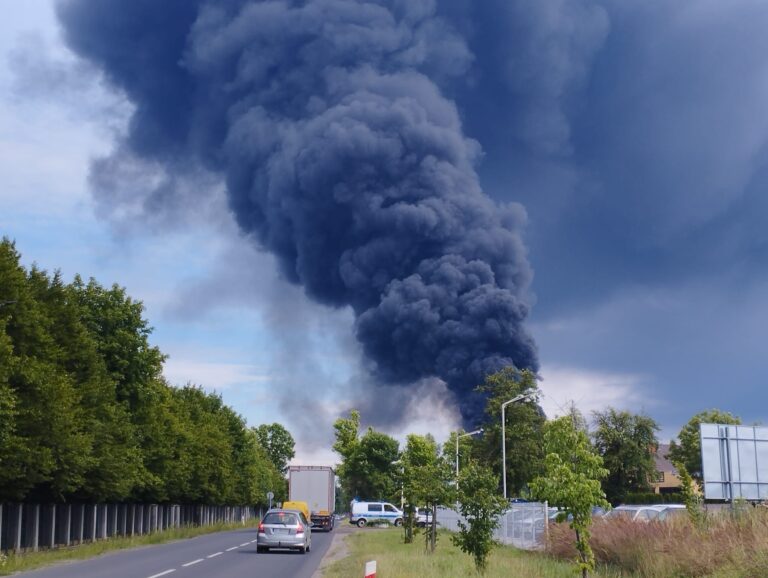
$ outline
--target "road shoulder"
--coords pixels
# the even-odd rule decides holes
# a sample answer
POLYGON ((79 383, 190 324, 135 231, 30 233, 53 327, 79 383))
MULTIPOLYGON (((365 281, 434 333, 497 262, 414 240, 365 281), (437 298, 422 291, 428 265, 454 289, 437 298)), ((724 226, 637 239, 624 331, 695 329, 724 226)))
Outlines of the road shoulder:
POLYGON ((348 538, 356 528, 347 522, 337 525, 332 532, 333 536, 332 542, 321 562, 320 565, 311 578, 322 578, 326 569, 331 565, 337 561, 346 558, 349 554, 348 538))

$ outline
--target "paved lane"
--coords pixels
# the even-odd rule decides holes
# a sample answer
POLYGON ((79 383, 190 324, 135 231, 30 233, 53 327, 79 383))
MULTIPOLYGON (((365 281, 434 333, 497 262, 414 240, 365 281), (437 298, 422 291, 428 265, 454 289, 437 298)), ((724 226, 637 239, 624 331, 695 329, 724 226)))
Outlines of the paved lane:
POLYGON ((269 553, 256 553, 256 528, 211 534, 177 542, 110 553, 94 559, 61 565, 15 575, 20 577, 39 578, 178 578, 231 578, 244 576, 271 578, 310 578, 319 565, 331 542, 333 534, 314 532, 312 538, 312 551, 304 555, 293 552, 274 551, 269 553))

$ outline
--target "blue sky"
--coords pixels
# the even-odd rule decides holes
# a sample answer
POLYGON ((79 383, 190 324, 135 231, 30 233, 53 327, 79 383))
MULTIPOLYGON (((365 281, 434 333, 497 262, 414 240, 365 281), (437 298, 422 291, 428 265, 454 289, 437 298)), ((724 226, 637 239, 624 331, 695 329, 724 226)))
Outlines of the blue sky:
MULTIPOLYGON (((730 410, 749 422, 766 420, 768 304, 766 193, 768 161, 768 68, 764 63, 768 9, 761 2, 675 2, 562 1, 545 3, 518 1, 494 4, 496 12, 487 13, 468 2, 439 3, 441 13, 464 37, 474 59, 466 74, 471 82, 453 82, 444 89, 456 102, 465 132, 484 148, 477 168, 484 191, 498 201, 520 201, 528 214, 525 239, 532 268, 535 303, 527 325, 539 345, 544 409, 554 415, 571 399, 586 412, 611 406, 646 412, 662 425, 661 437, 668 440, 694 412, 713 407, 730 410)), ((26 263, 121 284, 146 305, 155 343, 170 356, 165 375, 174 383, 194 382, 216 390, 252 424, 279 420, 299 433, 301 459, 320 462, 332 459, 327 450, 332 417, 352 399, 364 364, 352 331, 352 313, 314 304, 296 287, 281 280, 274 259, 243 236, 228 212, 222 186, 214 184, 204 203, 183 188, 195 188, 195 174, 181 188, 183 209, 170 214, 132 213, 130 202, 115 211, 88 185, 90 160, 110 153, 134 109, 124 96, 108 88, 63 46, 50 0, 29 0, 6 7, 0 38, 0 233, 15 239, 26 263), (274 394, 276 390, 296 392, 294 405, 274 394)), ((402 431, 431 431, 442 438, 459 423, 455 409, 439 403, 439 389, 424 388, 424 401, 404 410, 408 417, 402 431)), ((152 184, 153 167, 138 162, 121 173, 129 183, 152 184)), ((112 194, 131 196, 130 186, 120 182, 112 194)))

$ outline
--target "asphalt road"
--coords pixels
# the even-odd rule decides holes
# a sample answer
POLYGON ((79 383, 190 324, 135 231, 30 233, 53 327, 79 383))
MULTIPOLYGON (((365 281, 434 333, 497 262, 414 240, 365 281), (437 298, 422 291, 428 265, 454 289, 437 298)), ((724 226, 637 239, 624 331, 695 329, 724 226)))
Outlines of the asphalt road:
POLYGON ((319 565, 332 540, 333 533, 317 532, 312 533, 312 551, 306 554, 278 550, 267 553, 256 553, 256 528, 211 534, 166 544, 113 552, 93 559, 63 564, 16 575, 33 578, 225 578, 233 577, 310 578, 319 565))

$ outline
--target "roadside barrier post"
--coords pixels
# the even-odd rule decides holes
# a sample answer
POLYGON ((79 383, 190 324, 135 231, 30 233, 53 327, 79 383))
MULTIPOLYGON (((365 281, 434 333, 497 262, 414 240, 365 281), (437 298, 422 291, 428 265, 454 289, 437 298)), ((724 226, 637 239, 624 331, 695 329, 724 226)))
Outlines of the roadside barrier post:
POLYGON ((366 562, 365 569, 365 573, 364 578, 376 578, 376 568, 377 564, 376 561, 370 561, 366 562))

